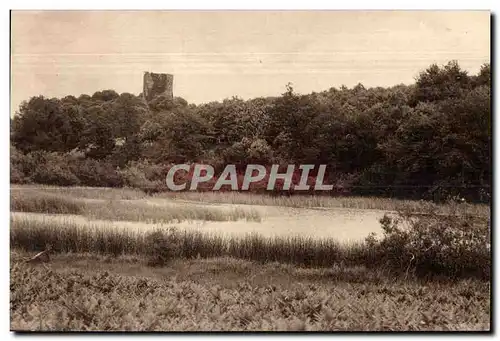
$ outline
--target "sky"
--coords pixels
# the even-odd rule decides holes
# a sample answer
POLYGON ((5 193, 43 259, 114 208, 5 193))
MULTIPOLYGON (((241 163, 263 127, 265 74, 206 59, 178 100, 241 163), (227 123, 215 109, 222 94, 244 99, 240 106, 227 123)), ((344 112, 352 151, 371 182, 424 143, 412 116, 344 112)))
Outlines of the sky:
POLYGON ((182 97, 191 103, 202 103, 237 96, 245 99, 263 96, 274 96, 283 93, 289 81, 298 93, 318 92, 343 85, 351 87, 361 82, 366 87, 413 83, 418 74, 434 62, 441 66, 451 60, 457 60, 462 67, 474 75, 482 64, 490 61, 490 12, 483 11, 237 11, 11 11, 11 114, 17 110, 20 102, 33 96, 62 97, 69 95, 91 94, 102 89, 113 89, 118 92, 142 93, 143 71, 174 74, 174 96, 182 97))

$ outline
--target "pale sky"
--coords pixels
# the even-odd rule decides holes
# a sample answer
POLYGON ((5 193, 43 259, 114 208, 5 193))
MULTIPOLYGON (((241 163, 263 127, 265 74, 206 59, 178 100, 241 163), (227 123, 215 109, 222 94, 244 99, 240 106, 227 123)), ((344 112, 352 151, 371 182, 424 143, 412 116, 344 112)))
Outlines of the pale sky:
POLYGON ((16 111, 21 101, 37 95, 52 97, 77 96, 107 89, 138 94, 142 92, 143 71, 174 73, 174 96, 181 96, 189 102, 200 103, 227 98, 236 95, 245 99, 262 96, 272 96, 282 94, 289 81, 299 93, 328 90, 332 86, 339 87, 344 84, 350 87, 360 82, 366 86, 387 86, 413 83, 418 73, 433 63, 443 64, 456 59, 462 67, 472 73, 477 73, 482 64, 490 61, 490 13, 486 11, 371 11, 281 11, 171 12, 149 11, 13 11, 11 24, 12 100, 12 111, 16 111))

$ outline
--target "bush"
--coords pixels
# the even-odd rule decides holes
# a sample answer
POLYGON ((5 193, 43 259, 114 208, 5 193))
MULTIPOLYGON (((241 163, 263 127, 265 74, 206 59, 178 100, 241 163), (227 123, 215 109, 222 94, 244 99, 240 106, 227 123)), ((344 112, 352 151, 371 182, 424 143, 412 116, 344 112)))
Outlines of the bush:
POLYGON ((165 181, 169 167, 150 163, 144 160, 141 161, 135 161, 129 162, 126 169, 121 173, 125 181, 131 187, 139 188, 140 189, 147 194, 152 194, 168 190, 165 181))
POLYGON ((417 213, 404 209, 399 211, 396 217, 385 215, 380 221, 384 234, 380 241, 371 234, 366 240, 369 248, 374 250, 377 254, 375 266, 384 264, 392 270, 399 272, 412 273, 418 277, 440 275, 448 277, 473 277, 490 278, 491 254, 491 249, 489 223, 488 218, 474 216, 465 212, 466 203, 456 204, 450 203, 449 205, 454 208, 449 215, 437 214, 438 205, 429 204, 425 212, 417 213))
POLYGON ((32 155, 36 161, 36 166, 32 174, 32 180, 36 183, 49 185, 70 186, 80 185, 79 179, 73 174, 69 165, 69 159, 67 155, 56 153, 36 152, 32 155))
POLYGON ((149 257, 148 262, 148 266, 163 266, 173 259, 181 256, 181 236, 175 228, 172 228, 166 231, 164 230, 157 230, 147 235, 145 239, 146 241, 146 245, 150 246, 148 254, 149 257))
POLYGON ((30 182, 29 177, 30 173, 36 168, 35 164, 30 156, 24 154, 14 147, 12 145, 10 148, 10 182, 19 184, 28 183, 30 182))
POLYGON ((17 184, 22 184, 26 183, 26 179, 23 172, 19 169, 11 164, 10 171, 10 183, 17 184))
POLYGON ((103 160, 99 161, 91 158, 81 159, 72 160, 71 165, 71 170, 80 181, 82 185, 97 187, 120 187, 124 184, 122 178, 118 171, 114 168, 112 164, 103 160))
POLYGON ((134 165, 132 165, 123 170, 120 170, 119 173, 124 181, 124 185, 129 187, 141 189, 147 193, 152 193, 156 192, 157 187, 160 185, 160 181, 152 181, 148 180, 145 174, 141 169, 134 165))

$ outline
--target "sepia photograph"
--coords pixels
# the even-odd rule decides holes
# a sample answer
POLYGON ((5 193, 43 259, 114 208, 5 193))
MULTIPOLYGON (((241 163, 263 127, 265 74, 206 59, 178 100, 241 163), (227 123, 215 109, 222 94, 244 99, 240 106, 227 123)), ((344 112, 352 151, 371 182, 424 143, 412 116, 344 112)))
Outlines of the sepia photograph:
POLYGON ((10 10, 10 250, 10 331, 17 333, 50 332, 429 332, 492 332, 491 286, 492 274, 491 218, 492 190, 491 11, 484 10, 10 10))

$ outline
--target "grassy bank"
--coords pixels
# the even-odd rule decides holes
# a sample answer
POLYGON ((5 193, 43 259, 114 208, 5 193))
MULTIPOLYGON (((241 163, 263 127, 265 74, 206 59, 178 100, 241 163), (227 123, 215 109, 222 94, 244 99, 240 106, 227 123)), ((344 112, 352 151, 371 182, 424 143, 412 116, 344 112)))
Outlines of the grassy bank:
MULTIPOLYGON (((371 197, 338 197, 305 195, 283 196, 275 196, 254 194, 245 192, 166 192, 154 195, 157 197, 163 197, 180 200, 196 201, 210 203, 222 203, 289 207, 304 208, 338 208, 361 209, 375 209, 388 211, 409 210, 413 212, 423 212, 427 211, 429 206, 434 206, 438 207, 441 214, 448 214, 455 209, 451 203, 436 205, 425 201, 403 200, 387 198, 371 197)), ((483 204, 470 204, 467 203, 459 205, 469 214, 480 216, 489 216, 490 212, 490 206, 483 204)))
POLYGON ((219 258, 191 260, 176 260, 162 268, 145 267, 125 257, 105 258, 94 255, 56 255, 48 269, 41 266, 29 266, 19 261, 26 255, 14 253, 11 258, 11 330, 64 331, 334 331, 414 331, 437 330, 446 331, 489 330, 490 308, 489 283, 476 280, 465 280, 453 282, 419 281, 408 281, 389 279, 379 273, 356 267, 350 268, 310 269, 274 263, 264 264, 229 258, 219 258))
POLYGON ((11 194, 19 194, 24 191, 34 191, 57 195, 68 196, 78 199, 90 199, 113 200, 132 200, 144 198, 148 196, 141 190, 132 188, 120 188, 98 187, 86 187, 74 186, 68 187, 41 185, 38 184, 34 185, 27 185, 11 184, 11 194))
POLYGON ((78 199, 69 194, 56 194, 49 191, 25 188, 12 190, 11 199, 11 211, 44 213, 51 214, 74 214, 83 215, 89 218, 116 221, 137 221, 149 223, 167 223, 191 220, 216 221, 236 221, 241 219, 259 222, 262 218, 257 211, 249 208, 245 209, 238 208, 224 209, 209 207, 184 207, 177 205, 168 205, 156 206, 140 201, 112 200, 94 199, 98 201, 78 199))
MULTIPOLYGON (((425 201, 403 200, 373 197, 337 197, 304 195, 284 196, 276 196, 256 194, 248 192, 166 192, 153 195, 153 197, 193 201, 207 203, 236 204, 292 207, 301 208, 338 208, 361 209, 375 209, 388 211, 409 210, 413 212, 424 212, 433 204, 425 201)), ((64 187, 58 187, 38 185, 34 186, 12 185, 11 191, 13 195, 36 189, 40 193, 46 193, 85 199, 116 200, 128 200, 141 199, 149 197, 139 190, 124 188, 64 187)), ((490 207, 485 204, 473 204, 465 203, 459 205, 463 210, 472 215, 485 217, 490 215, 490 207)), ((455 208, 449 207, 457 204, 447 204, 435 205, 441 214, 449 214, 455 208)))
POLYGON ((249 209, 236 208, 224 209, 211 207, 168 205, 157 206, 138 202, 131 203, 125 202, 108 201, 102 204, 98 203, 90 203, 86 205, 85 215, 94 219, 128 221, 136 221, 148 223, 167 223, 193 220, 212 221, 236 221, 241 219, 249 221, 261 222, 261 215, 255 210, 248 208, 249 209))
POLYGON ((54 194, 41 192, 33 189, 26 189, 22 190, 11 190, 10 207, 11 211, 26 212, 61 214, 83 214, 85 210, 85 205, 77 200, 63 196, 54 194))

